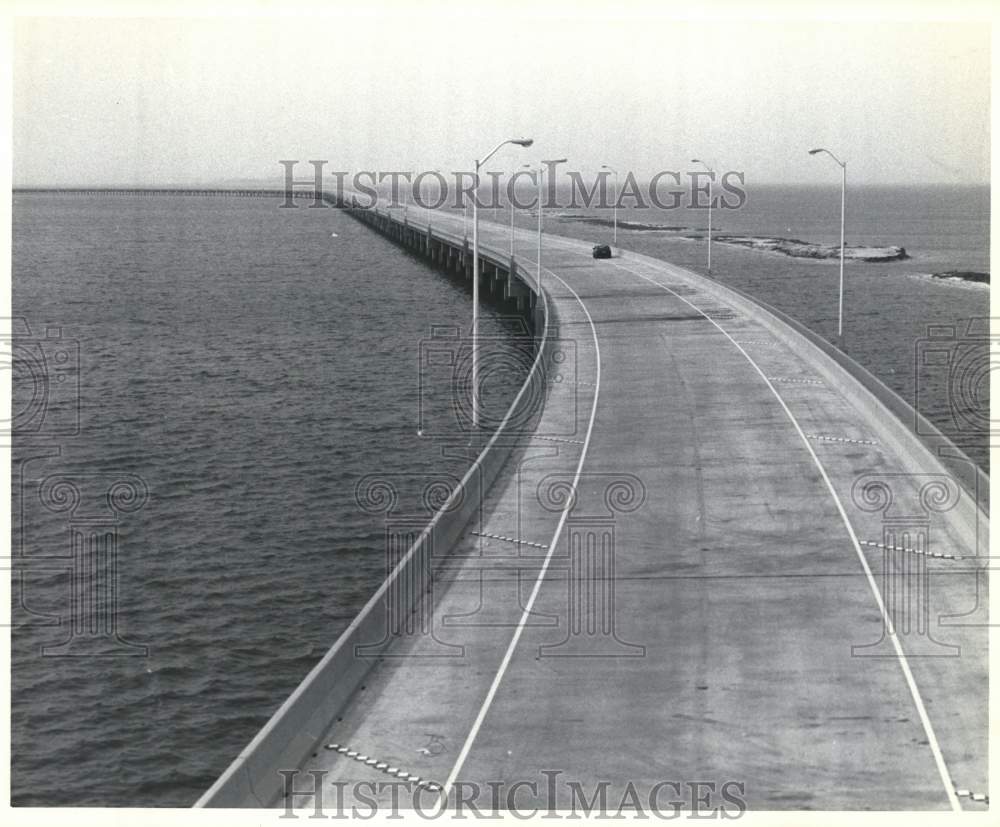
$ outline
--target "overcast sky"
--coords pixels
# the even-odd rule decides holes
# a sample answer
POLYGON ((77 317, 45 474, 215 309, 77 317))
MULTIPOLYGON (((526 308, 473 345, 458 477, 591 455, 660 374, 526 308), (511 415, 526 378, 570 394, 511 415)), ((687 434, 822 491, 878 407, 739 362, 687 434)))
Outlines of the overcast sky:
POLYGON ((573 168, 594 171, 604 162, 646 176, 665 169, 688 169, 691 157, 712 159, 720 168, 745 170, 748 183, 784 182, 836 183, 840 176, 830 160, 807 156, 808 148, 824 145, 848 160, 851 180, 858 183, 981 183, 989 181, 989 27, 979 24, 725 23, 614 18, 616 3, 580 21, 502 12, 471 18, 414 11, 302 19, 20 19, 14 27, 14 184, 180 184, 242 178, 281 178, 280 159, 328 159, 331 169, 464 169, 503 138, 525 135, 537 141, 531 150, 505 151, 493 166, 498 169, 540 158, 568 157, 573 168))

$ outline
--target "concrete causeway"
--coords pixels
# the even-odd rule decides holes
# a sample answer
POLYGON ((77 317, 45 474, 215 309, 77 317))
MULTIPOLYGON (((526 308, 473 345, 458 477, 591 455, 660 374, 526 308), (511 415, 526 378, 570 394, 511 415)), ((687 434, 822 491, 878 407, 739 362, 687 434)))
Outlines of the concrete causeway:
MULTIPOLYGON (((356 804, 359 781, 388 807, 396 780, 423 789, 427 808, 442 794, 453 803, 479 785, 478 807, 489 809, 489 784, 502 785, 501 807, 514 784, 518 809, 573 806, 572 781, 590 797, 603 782, 613 810, 631 783, 646 807, 648 791, 661 784, 660 805, 704 796, 735 813, 723 787, 750 810, 833 809, 985 809, 987 790, 987 493, 983 476, 941 460, 864 377, 803 331, 754 301, 692 271, 616 248, 613 259, 594 260, 586 243, 546 234, 536 318, 546 320, 534 379, 520 403, 533 408, 491 445, 497 468, 474 468, 468 484, 445 507, 470 516, 426 528, 386 510, 387 539, 402 567, 365 609, 383 620, 360 619, 200 802, 199 806, 285 806, 283 769, 297 792, 320 784, 327 806, 356 804), (545 792, 556 777, 556 801, 545 792)), ((463 245, 462 217, 435 214, 430 235, 422 212, 381 210, 382 228, 442 265, 463 245)), ((481 243, 495 283, 509 257, 509 228, 480 221, 481 243)), ((535 289, 535 233, 519 230, 512 277, 522 280, 521 300, 535 289)), ((315 800, 300 794, 293 803, 311 809, 315 800)))

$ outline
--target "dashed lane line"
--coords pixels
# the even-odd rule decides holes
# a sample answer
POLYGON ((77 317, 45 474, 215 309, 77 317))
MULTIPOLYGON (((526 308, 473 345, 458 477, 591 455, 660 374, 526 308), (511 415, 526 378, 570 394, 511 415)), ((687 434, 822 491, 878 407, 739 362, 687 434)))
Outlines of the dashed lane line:
MULTIPOLYGON (((738 340, 732 339, 733 342, 738 345, 745 345, 762 346, 772 348, 778 348, 778 345, 774 342, 762 340, 738 340)), ((706 316, 710 321, 714 321, 710 317, 706 316)), ((685 298, 678 295, 678 298, 685 298)), ((615 265, 620 267, 622 265, 615 265)), ((640 276, 640 277, 644 278, 646 277, 640 276)))
POLYGON ((880 443, 870 440, 854 439, 813 434, 806 434, 806 438, 815 441, 832 442, 878 446, 880 443))
POLYGON ((537 434, 532 436, 532 438, 540 440, 562 443, 583 445, 583 440, 537 435, 537 434))
POLYGON ((965 789, 956 789, 955 792, 956 796, 963 798, 968 798, 973 801, 989 804, 989 798, 988 794, 975 792, 965 789))
POLYGON ((470 533, 475 536, 504 541, 519 545, 524 545, 544 550, 548 549, 547 545, 525 540, 521 540, 501 535, 483 532, 471 531, 470 533))
POLYGON ((825 384, 825 383, 819 380, 804 379, 798 378, 774 377, 768 377, 769 381, 788 384, 799 384, 821 386, 825 384))
POLYGON ((873 541, 859 540, 860 544, 867 547, 876 548, 883 550, 896 551, 938 559, 955 560, 963 560, 967 557, 960 555, 947 554, 917 549, 901 546, 887 546, 886 544, 873 541))
POLYGON ((430 791, 441 791, 441 785, 434 781, 423 779, 418 776, 391 765, 391 762, 381 760, 366 755, 349 747, 335 743, 325 744, 327 750, 334 751, 367 766, 403 781, 413 783, 430 791))

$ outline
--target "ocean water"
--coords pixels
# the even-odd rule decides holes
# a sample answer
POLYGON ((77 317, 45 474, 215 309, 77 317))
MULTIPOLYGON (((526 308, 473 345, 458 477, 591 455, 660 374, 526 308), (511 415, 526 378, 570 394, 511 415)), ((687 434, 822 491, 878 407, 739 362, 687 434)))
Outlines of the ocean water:
MULTIPOLYGON (((440 443, 417 436, 418 404, 449 404, 450 375, 418 373, 420 351, 439 325, 467 335, 472 303, 465 286, 433 270, 335 209, 278 209, 279 199, 16 195, 14 202, 14 309, 29 325, 32 344, 15 357, 15 403, 25 434, 16 440, 15 457, 12 801, 17 805, 190 805, 214 781, 345 628, 385 576, 385 515, 360 508, 354 490, 367 475, 376 474, 398 490, 397 514, 429 515, 422 499, 429 480, 461 476, 468 464, 461 456, 443 456, 440 443), (70 636, 71 532, 91 533, 95 526, 116 535, 118 551, 118 634, 124 642, 149 648, 145 656, 121 644, 107 657, 88 656, 88 649, 51 651, 70 636), (33 361, 45 358, 52 376, 44 411, 34 406, 33 361), (61 479, 82 493, 76 508, 63 508, 61 479), (148 492, 144 503, 131 501, 118 483, 148 492)), ((503 410, 520 384, 519 360, 494 355, 484 413, 503 410)), ((487 306, 481 333, 495 351, 518 327, 487 306)))
MULTIPOLYGON (((979 321, 989 317, 989 285, 958 280, 932 278, 932 274, 953 271, 989 272, 989 187, 869 187, 848 185, 845 237, 848 246, 904 246, 908 259, 885 263, 846 262, 844 299, 844 348, 855 359, 947 434, 978 464, 988 470, 990 356, 987 327, 979 321), (926 357, 927 352, 947 354, 947 360, 926 357)), ((773 305, 833 342, 837 339, 839 259, 811 260, 715 242, 712 251, 712 276, 773 305)), ((713 209, 713 232, 787 238, 818 244, 840 244, 840 186, 828 187, 790 187, 745 185, 748 200, 739 210, 713 209)), ((679 232, 619 229, 618 246, 677 263, 701 273, 707 273, 707 241, 681 238, 679 232)), ((612 243, 612 228, 584 223, 572 218, 579 215, 612 221, 611 210, 566 208, 545 212, 545 230, 598 243, 612 243)), ((705 231, 708 210, 680 208, 669 211, 623 206, 618 220, 705 231)), ((519 227, 532 228, 537 221, 525 212, 516 216, 519 227)), ((570 192, 562 189, 560 204, 569 204, 570 192)))
MULTIPOLYGON (((430 421, 448 404, 448 376, 420 374, 420 355, 437 329, 468 324, 467 287, 438 273, 336 210, 279 210, 277 200, 16 195, 14 203, 14 310, 29 325, 32 344, 15 370, 15 409, 30 426, 15 444, 12 799, 16 805, 188 806, 210 785, 332 643, 384 577, 384 517, 359 507, 354 489, 372 473, 398 488, 398 512, 423 515, 427 480, 460 475, 467 461, 416 433, 422 403, 434 407, 430 421), (57 648, 70 635, 71 539, 96 528, 117 538, 118 572, 117 657, 69 656, 57 648), (44 358, 53 376, 39 408, 37 382, 24 365, 44 358), (58 481, 70 480, 82 494, 75 508, 58 481)), ((988 314, 988 287, 930 279, 930 272, 988 269, 988 190, 898 188, 851 191, 848 243, 905 246, 912 258, 888 264, 848 264, 846 300, 847 351, 939 424, 985 467, 988 459, 981 427, 989 409, 979 369, 989 357, 983 337, 968 332, 968 320, 988 314), (917 368, 931 324, 953 329, 933 346, 963 355, 972 386, 949 370, 917 368), (955 417, 956 399, 975 414, 955 417)), ((837 262, 809 261, 715 244, 712 274, 780 308, 831 339, 836 331, 837 262)), ((744 209, 714 213, 717 231, 835 243, 839 232, 839 188, 749 188, 744 209)), ((619 245, 705 272, 705 245, 667 232, 619 231, 619 245)), ((524 365, 512 353, 492 375, 488 403, 499 412, 516 389, 524 365)), ((704 227, 705 211, 624 210, 622 220, 704 227)), ((611 229, 582 223, 547 214, 546 230, 597 242, 610 241, 611 229)), ((501 349, 517 325, 486 308, 483 334, 501 349)))

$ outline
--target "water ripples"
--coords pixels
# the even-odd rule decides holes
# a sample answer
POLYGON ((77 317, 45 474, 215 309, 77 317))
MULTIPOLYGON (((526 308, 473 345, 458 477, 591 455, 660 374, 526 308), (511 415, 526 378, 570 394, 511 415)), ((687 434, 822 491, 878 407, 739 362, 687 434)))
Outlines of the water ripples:
MULTIPOLYGON (((433 472, 461 474, 465 463, 442 456, 440 446, 417 437, 417 354, 432 325, 467 324, 470 298, 463 287, 428 268, 336 210, 280 210, 270 201, 189 198, 133 199, 21 196, 15 200, 14 307, 37 331, 56 324, 80 346, 80 436, 22 441, 14 456, 24 464, 23 521, 15 512, 15 538, 23 553, 24 594, 14 611, 12 798, 20 806, 188 806, 212 783, 332 644, 385 577, 384 518, 363 512, 354 501, 354 486, 367 473, 402 474, 401 508, 419 511, 420 475, 433 472), (80 475, 88 509, 100 508, 103 488, 121 474, 138 474, 150 491, 143 509, 118 516, 119 578, 118 631, 126 641, 148 647, 148 655, 97 659, 41 656, 41 649, 66 639, 70 514, 47 511, 37 498, 38 483, 49 474, 80 475)), ((500 333, 506 324, 488 309, 483 315, 484 333, 500 333)))

